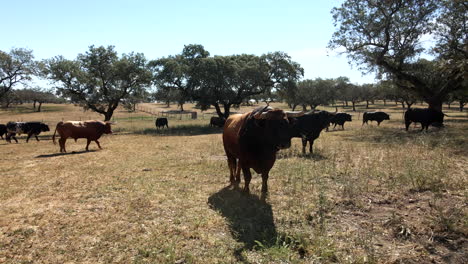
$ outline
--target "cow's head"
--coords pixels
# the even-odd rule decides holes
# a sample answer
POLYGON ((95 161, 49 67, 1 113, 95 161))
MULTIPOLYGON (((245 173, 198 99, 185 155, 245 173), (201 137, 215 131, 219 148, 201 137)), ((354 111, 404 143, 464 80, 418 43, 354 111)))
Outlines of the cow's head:
POLYGON ((44 132, 50 131, 50 129, 48 125, 43 123, 41 123, 41 127, 40 125, 41 129, 41 131, 44 132))
POLYGON ((384 113, 384 120, 390 120, 390 116, 388 114, 384 113))
POLYGON ((446 116, 447 115, 442 112, 437 110, 431 109, 432 110, 432 114, 431 114, 433 122, 431 124, 432 126, 442 128, 440 127, 444 127, 444 123, 443 125, 444 120, 444 116, 446 116))
POLYGON ((107 134, 111 134, 113 133, 111 129, 111 124, 114 124, 111 122, 106 122, 105 124, 103 133, 107 134))
POLYGON ((303 112, 285 112, 280 109, 270 109, 264 108, 264 110, 256 112, 253 116, 253 121, 257 128, 259 133, 255 133, 260 136, 259 140, 261 140, 271 146, 278 150, 288 148, 291 146, 291 127, 288 118, 298 117, 304 114, 303 112))
POLYGON ((345 117, 345 121, 352 121, 352 116, 350 114, 346 114, 344 115, 345 117))

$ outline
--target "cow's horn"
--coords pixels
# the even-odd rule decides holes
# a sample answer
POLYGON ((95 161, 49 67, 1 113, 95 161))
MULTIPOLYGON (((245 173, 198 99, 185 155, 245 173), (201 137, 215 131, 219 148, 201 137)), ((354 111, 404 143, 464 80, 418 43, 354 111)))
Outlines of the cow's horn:
POLYGON ((299 117, 304 115, 305 113, 302 111, 297 112, 289 111, 284 112, 286 113, 287 117, 299 117))

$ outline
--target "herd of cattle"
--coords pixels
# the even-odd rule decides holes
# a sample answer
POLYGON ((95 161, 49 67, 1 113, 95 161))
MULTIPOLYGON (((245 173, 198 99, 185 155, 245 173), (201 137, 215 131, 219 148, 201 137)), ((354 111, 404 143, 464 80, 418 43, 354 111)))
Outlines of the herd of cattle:
MULTIPOLYGON (((343 113, 336 113, 325 111, 315 111, 307 113, 301 112, 289 112, 278 109, 273 109, 267 106, 257 108, 248 113, 231 115, 227 119, 216 117, 210 118, 210 126, 223 127, 223 144, 228 161, 231 183, 236 185, 240 184, 240 172, 243 172, 245 184, 244 190, 249 192, 249 184, 251 180, 250 168, 262 175, 262 192, 266 193, 268 189, 267 182, 270 170, 275 163, 277 150, 291 147, 291 139, 295 137, 302 139, 302 151, 305 155, 307 142, 309 142, 309 152, 312 153, 314 140, 318 138, 322 130, 328 130, 330 125, 340 125, 344 131, 344 123, 352 120, 351 114, 343 113)), ((76 142, 78 138, 87 138, 86 152, 91 141, 95 141, 97 145, 101 149, 98 139, 104 134, 112 134, 111 122, 92 121, 73 121, 59 122, 56 126, 52 139, 55 145, 55 139, 57 132, 59 136, 60 152, 66 152, 65 143, 68 138, 73 138, 76 142)), ((27 134, 26 143, 33 134, 38 142, 38 135, 42 132, 50 131, 49 126, 41 122, 9 122, 5 125, 0 124, 0 133, 1 139, 6 133, 6 140, 11 143, 11 137, 18 143, 16 134, 27 134)), ((430 125, 442 127, 444 116, 442 112, 431 109, 408 109, 404 115, 406 131, 412 122, 421 123, 422 130, 430 125)), ((376 121, 378 125, 385 120, 389 120, 390 116, 384 112, 364 112, 362 126, 370 121, 376 121)), ((167 118, 157 118, 155 124, 157 128, 169 127, 167 118)))

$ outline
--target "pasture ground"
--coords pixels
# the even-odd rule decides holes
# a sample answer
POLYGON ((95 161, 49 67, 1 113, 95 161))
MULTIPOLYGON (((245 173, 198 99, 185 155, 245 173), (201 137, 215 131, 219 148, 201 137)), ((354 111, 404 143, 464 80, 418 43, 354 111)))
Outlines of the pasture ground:
MULTIPOLYGON (((269 179, 269 195, 265 201, 260 198, 261 177, 253 175, 250 195, 228 187, 229 175, 221 138, 221 129, 208 127, 209 118, 190 120, 169 119, 170 129, 156 130, 153 116, 142 112, 132 113, 121 111, 115 114, 114 135, 104 135, 101 140, 102 151, 92 142, 89 152, 84 152, 86 140, 67 140, 67 154, 59 154, 59 146, 52 144, 51 137, 57 121, 96 119, 100 116, 71 105, 43 105, 43 113, 33 113, 28 105, 0 111, 0 123, 11 121, 43 121, 49 124, 51 132, 41 134, 39 143, 33 138, 26 144, 24 134, 17 144, 0 141, 0 263, 468 263, 468 187, 468 117, 466 112, 447 110, 446 129, 432 128, 426 133, 412 126, 410 132, 404 131, 401 108, 392 104, 385 106, 380 103, 371 107, 389 112, 392 120, 361 127, 361 114, 353 113, 353 122, 345 124, 344 132, 338 129, 323 133, 316 141, 313 155, 301 155, 300 139, 294 139, 292 148, 280 152, 269 179)), ((235 111, 245 112, 253 107, 243 107, 235 111)), ((163 109, 161 105, 145 105, 163 109)))

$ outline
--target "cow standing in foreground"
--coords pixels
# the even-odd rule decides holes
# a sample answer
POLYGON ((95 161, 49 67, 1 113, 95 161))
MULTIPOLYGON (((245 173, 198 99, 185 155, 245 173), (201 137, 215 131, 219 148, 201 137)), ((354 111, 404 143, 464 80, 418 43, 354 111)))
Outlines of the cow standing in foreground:
MULTIPOLYGON (((333 127, 335 130, 336 125, 340 125, 342 126, 342 130, 344 130, 344 123, 347 121, 352 121, 352 117, 351 115, 346 113, 339 112, 334 114, 333 115, 330 121, 335 126, 333 127)), ((328 127, 327 130, 328 132, 328 127)))
POLYGON ((0 124, 0 136, 3 140, 4 139, 3 136, 4 135, 8 134, 7 133, 7 130, 6 125, 2 124, 0 124))
POLYGON ((262 175, 262 193, 265 194, 268 190, 267 181, 269 176, 269 172, 275 163, 277 150, 289 148, 291 144, 290 124, 287 117, 296 117, 304 113, 287 113, 279 109, 271 109, 267 107, 261 107, 247 113, 231 115, 225 122, 223 134, 223 144, 227 156, 230 173, 230 181, 232 185, 240 183, 240 170, 241 168, 244 176, 245 185, 244 190, 249 193, 249 186, 251 179, 251 175, 250 168, 262 175))
POLYGON ((363 124, 361 125, 368 124, 368 121, 375 121, 378 123, 378 127, 382 121, 385 120, 390 120, 390 116, 387 113, 383 112, 364 112, 363 117, 363 124))
POLYGON ((13 138, 18 144, 18 141, 16 137, 16 134, 20 135, 21 134, 26 134, 28 135, 26 141, 27 142, 29 141, 30 137, 34 135, 37 141, 39 141, 38 135, 42 132, 45 132, 50 131, 49 127, 47 124, 40 122, 8 122, 6 126, 7 132, 6 140, 11 143, 11 138, 13 138))
POLYGON ((440 111, 428 108, 427 109, 411 108, 404 113, 406 131, 408 131, 409 127, 412 122, 421 123, 421 132, 425 127, 428 131, 428 126, 431 125, 438 127, 443 127, 444 116, 445 114, 440 111))
POLYGON ((311 155, 313 152, 313 144, 314 140, 318 138, 322 130, 328 127, 330 123, 330 120, 333 115, 332 113, 325 111, 320 111, 316 112, 312 112, 296 118, 290 118, 290 122, 292 125, 292 137, 297 137, 302 139, 302 153, 305 154, 307 142, 309 142, 309 151, 311 155))
POLYGON ((165 125, 168 129, 168 122, 167 118, 157 118, 155 122, 156 127, 159 128, 164 128, 165 125))
POLYGON ((54 144, 56 144, 55 139, 56 132, 60 135, 59 143, 60 145, 60 152, 66 152, 65 145, 67 138, 71 138, 75 139, 75 141, 79 138, 87 138, 86 152, 88 148, 91 141, 95 141, 100 149, 102 149, 98 140, 103 134, 112 134, 111 123, 93 120, 88 121, 73 121, 59 122, 56 127, 56 129, 52 137, 54 144))
POLYGON ((217 117, 211 117, 210 120, 210 126, 214 127, 215 126, 219 127, 223 127, 226 121, 226 119, 225 118, 217 117))

